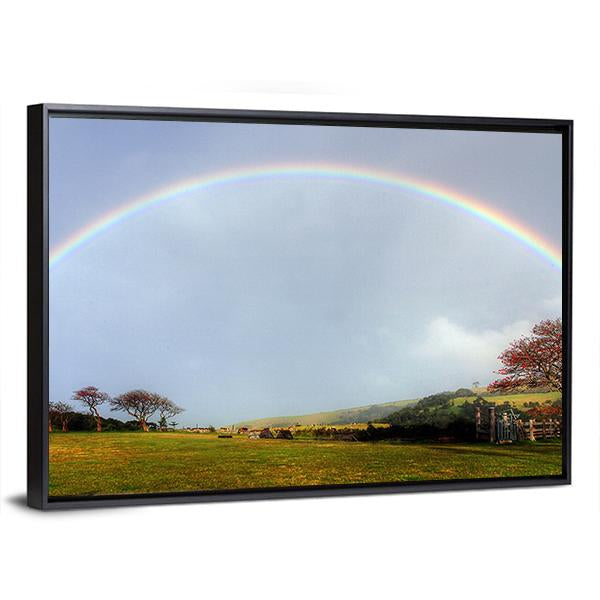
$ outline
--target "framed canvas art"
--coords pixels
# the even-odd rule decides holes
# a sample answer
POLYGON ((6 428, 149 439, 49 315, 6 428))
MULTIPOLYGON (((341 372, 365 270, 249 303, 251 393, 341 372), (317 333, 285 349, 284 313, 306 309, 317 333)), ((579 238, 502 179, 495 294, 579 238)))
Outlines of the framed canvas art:
POLYGON ((35 105, 28 108, 28 504, 43 509, 113 505, 561 484, 570 482, 570 392, 572 121, 517 119, 57 105, 35 105))

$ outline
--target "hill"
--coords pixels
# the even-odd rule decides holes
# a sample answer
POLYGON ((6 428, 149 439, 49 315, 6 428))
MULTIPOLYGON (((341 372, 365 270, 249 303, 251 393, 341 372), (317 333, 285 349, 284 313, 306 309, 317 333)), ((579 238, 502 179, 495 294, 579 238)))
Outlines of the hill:
POLYGON ((377 421, 402 408, 415 404, 416 400, 409 399, 380 404, 371 405, 352 408, 341 409, 334 411, 314 413, 303 415, 270 417, 239 422, 234 427, 246 426, 252 428, 279 427, 287 427, 295 425, 338 425, 354 423, 364 423, 370 421, 377 421))
MULTIPOLYGON (((376 422, 385 419, 394 413, 404 408, 415 406, 420 399, 409 399, 386 403, 301 415, 269 417, 244 421, 235 424, 234 427, 246 426, 253 429, 269 427, 289 427, 295 425, 342 425, 356 423, 376 422)), ((559 392, 533 391, 513 394, 490 394, 485 392, 481 395, 489 402, 499 405, 509 402, 516 410, 523 410, 533 403, 543 404, 544 402, 557 400, 560 396, 559 392)), ((460 407, 466 402, 472 402, 476 395, 472 392, 461 395, 462 390, 457 390, 449 401, 451 407, 450 412, 460 413, 460 407)))

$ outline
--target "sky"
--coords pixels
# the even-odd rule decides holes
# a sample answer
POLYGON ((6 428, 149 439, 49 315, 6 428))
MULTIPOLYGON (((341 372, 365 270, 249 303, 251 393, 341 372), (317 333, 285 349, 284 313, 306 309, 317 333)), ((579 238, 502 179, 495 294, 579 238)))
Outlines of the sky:
MULTIPOLYGON (((231 182, 187 193, 114 225, 58 261, 50 270, 50 401, 70 401, 73 390, 92 384, 113 396, 138 387, 163 394, 186 410, 177 418, 180 425, 222 425, 260 417, 302 414, 418 397, 494 380, 500 352, 539 320, 561 315, 561 275, 545 258, 480 218, 417 193, 363 181, 297 175, 231 182)), ((77 230, 138 197, 183 180, 234 168, 336 163, 354 168, 383 170, 456 190, 504 213, 538 233, 556 247, 561 246, 561 136, 548 134, 383 128, 63 118, 53 117, 50 124, 49 226, 51 251, 77 230)), ((103 415, 125 418, 104 408, 103 415)))

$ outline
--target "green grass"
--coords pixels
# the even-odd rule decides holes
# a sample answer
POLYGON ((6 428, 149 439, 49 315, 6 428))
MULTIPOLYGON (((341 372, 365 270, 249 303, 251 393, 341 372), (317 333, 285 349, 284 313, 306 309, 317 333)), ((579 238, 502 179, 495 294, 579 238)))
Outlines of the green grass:
POLYGON ((298 439, 292 440, 251 440, 242 435, 228 439, 218 439, 215 434, 205 435, 178 433, 56 433, 50 435, 49 493, 52 497, 187 491, 198 491, 277 487, 397 482, 498 477, 559 475, 561 471, 561 442, 540 442, 498 446, 486 444, 455 443, 345 442, 298 439))
MULTIPOLYGON (((517 410, 526 410, 525 403, 536 402, 542 404, 548 401, 554 401, 561 398, 560 392, 536 392, 528 393, 524 393, 501 395, 494 395, 484 394, 485 399, 498 405, 508 402, 517 410)), ((453 400, 453 404, 456 406, 464 404, 465 401, 473 402, 474 397, 461 397, 453 400)))

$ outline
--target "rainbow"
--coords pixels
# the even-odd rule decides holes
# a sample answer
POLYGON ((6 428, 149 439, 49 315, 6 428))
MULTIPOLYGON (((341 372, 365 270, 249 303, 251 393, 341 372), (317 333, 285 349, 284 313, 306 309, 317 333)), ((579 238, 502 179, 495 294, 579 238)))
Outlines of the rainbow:
POLYGON ((423 182, 410 178, 374 169, 332 164, 281 164, 272 166, 260 166, 225 170, 180 181, 131 200, 104 214, 76 231, 50 251, 50 268, 54 267, 64 258, 99 236, 105 231, 149 210, 197 191, 215 186, 271 178, 283 178, 306 176, 328 179, 343 179, 388 186, 438 201, 475 217, 521 243, 545 259, 559 271, 562 267, 561 251, 530 228, 523 224, 478 200, 429 182, 423 182))

